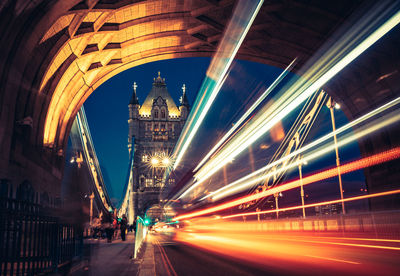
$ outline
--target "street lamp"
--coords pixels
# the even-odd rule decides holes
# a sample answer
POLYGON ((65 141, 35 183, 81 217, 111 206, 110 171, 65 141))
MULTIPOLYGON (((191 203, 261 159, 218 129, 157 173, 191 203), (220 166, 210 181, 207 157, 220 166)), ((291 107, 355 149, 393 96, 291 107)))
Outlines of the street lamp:
POLYGON ((72 157, 71 156, 70 162, 71 164, 76 162, 78 164, 78 168, 81 168, 81 164, 83 163, 83 159, 82 154, 80 151, 78 155, 78 152, 77 155, 76 155, 72 157))
POLYGON ((152 168, 165 168, 169 167, 172 163, 171 161, 171 157, 169 156, 164 152, 155 152, 150 158, 149 162, 152 168))
POLYGON ((301 196, 302 204, 303 218, 305 218, 306 217, 304 203, 304 191, 303 187, 302 170, 302 165, 306 165, 308 163, 304 160, 303 160, 301 155, 299 155, 298 160, 299 176, 300 182, 301 196))
POLYGON ((170 163, 170 159, 168 157, 164 157, 162 161, 162 163, 166 168, 170 163))
POLYGON ((90 235, 94 234, 92 233, 93 223, 93 206, 94 192, 92 192, 89 197, 90 201, 90 219, 89 223, 90 227, 90 235))
POLYGON ((342 209, 342 213, 345 214, 345 207, 343 199, 343 190, 341 174, 340 166, 340 162, 338 150, 337 139, 336 132, 335 134, 336 129, 335 125, 334 108, 339 110, 340 106, 340 105, 333 100, 330 96, 327 103, 327 106, 330 110, 332 125, 333 132, 336 157, 336 163, 338 174, 339 183, 341 200, 342 209))
POLYGON ((278 220, 279 217, 279 206, 278 199, 279 197, 283 197, 283 196, 282 192, 278 192, 280 193, 275 193, 274 195, 276 206, 276 216, 278 220))
POLYGON ((155 167, 159 164, 159 162, 158 158, 154 157, 152 157, 151 160, 151 164, 154 168, 155 167))

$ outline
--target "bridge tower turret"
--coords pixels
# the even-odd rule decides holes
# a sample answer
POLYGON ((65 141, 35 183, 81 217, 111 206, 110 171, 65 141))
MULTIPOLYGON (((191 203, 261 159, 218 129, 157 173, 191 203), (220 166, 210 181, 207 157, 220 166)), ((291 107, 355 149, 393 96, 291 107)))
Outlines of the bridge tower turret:
POLYGON ((180 115, 181 121, 186 122, 186 120, 190 110, 190 107, 189 102, 186 95, 186 86, 187 85, 183 84, 182 89, 182 95, 180 99, 180 105, 179 109, 180 111, 180 115))
POLYGON ((129 112, 129 117, 128 121, 129 127, 128 144, 129 154, 131 154, 131 150, 133 149, 134 145, 132 145, 133 139, 133 137, 138 137, 139 135, 139 111, 140 107, 136 91, 137 87, 136 81, 135 83, 134 81, 133 87, 133 91, 131 99, 128 106, 129 112))

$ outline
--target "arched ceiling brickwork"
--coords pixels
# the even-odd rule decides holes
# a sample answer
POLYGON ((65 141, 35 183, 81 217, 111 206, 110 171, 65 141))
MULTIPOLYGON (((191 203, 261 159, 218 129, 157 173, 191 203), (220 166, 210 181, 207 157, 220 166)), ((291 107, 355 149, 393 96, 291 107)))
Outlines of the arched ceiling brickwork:
MULTIPOLYGON (((37 102, 32 110, 34 120, 39 122, 38 133, 34 134, 33 142, 50 148, 63 149, 71 123, 77 111, 89 95, 106 80, 124 70, 148 62, 170 58, 200 56, 212 56, 228 22, 235 4, 234 0, 210 1, 203 0, 127 1, 94 0, 81 2, 71 1, 69 7, 59 12, 57 17, 50 16, 53 21, 42 29, 34 51, 48 56, 41 62, 34 89, 37 93, 47 95, 45 101, 37 102)), ((358 5, 358 1, 340 1, 329 6, 322 6, 317 0, 306 3, 299 1, 266 1, 239 53, 239 57, 282 67, 287 65, 293 58, 300 57, 300 63, 306 60, 334 29, 358 5)), ((50 6, 49 14, 55 12, 50 6)))
MULTIPOLYGON (((0 6, 0 28, 3 39, 0 45, 0 70, 2 94, 0 100, 0 122, 0 141, 3 149, 13 143, 3 137, 20 135, 19 130, 14 131, 14 121, 28 116, 32 117, 34 126, 27 139, 31 145, 62 154, 74 116, 88 96, 102 83, 113 76, 132 67, 153 61, 183 57, 212 56, 231 16, 236 0, 159 0, 155 1, 125 0, 72 0, 68 1, 40 0, 28 3, 22 0, 6 0, 0 6)), ((238 54, 240 58, 285 68, 296 56, 299 60, 295 72, 356 9, 372 1, 352 0, 323 1, 313 0, 293 0, 287 1, 271 0, 264 3, 238 54)), ((326 89, 341 101, 348 116, 353 117, 385 99, 398 93, 399 74, 395 64, 399 60, 398 31, 392 38, 379 44, 375 54, 357 65, 352 65, 343 74, 344 78, 339 81, 333 80, 326 89), (384 84, 381 94, 364 92, 372 89, 366 86, 384 84), (360 76, 367 81, 361 83, 356 81, 360 76), (372 105, 368 100, 372 94, 374 100, 372 105)))

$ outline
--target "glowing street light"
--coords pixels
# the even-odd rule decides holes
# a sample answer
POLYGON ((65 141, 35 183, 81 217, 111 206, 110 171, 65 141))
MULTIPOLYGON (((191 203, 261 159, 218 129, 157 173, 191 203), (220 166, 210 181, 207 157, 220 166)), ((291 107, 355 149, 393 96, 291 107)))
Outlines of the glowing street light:
POLYGON ((80 151, 76 156, 71 157, 70 162, 71 164, 76 163, 78 164, 78 168, 81 168, 81 164, 83 163, 83 159, 82 154, 80 151))
POLYGON ((148 162, 151 167, 156 168, 166 168, 172 165, 172 160, 170 156, 167 153, 163 152, 157 152, 150 156, 150 157, 148 162))
POLYGON ((162 163, 164 166, 168 166, 170 164, 171 160, 167 157, 165 157, 164 159, 163 157, 162 163))
POLYGON ((152 166, 156 166, 160 163, 159 162, 158 158, 154 157, 152 158, 151 159, 151 164, 152 166))

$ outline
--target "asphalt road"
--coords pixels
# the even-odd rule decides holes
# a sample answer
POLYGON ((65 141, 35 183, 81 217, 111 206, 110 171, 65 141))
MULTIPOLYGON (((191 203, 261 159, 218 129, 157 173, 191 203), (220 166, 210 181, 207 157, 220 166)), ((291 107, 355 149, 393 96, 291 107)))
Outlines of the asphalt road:
POLYGON ((268 273, 264 270, 260 269, 255 266, 249 265, 239 260, 232 261, 231 257, 230 259, 181 243, 163 241, 163 237, 156 236, 157 241, 153 242, 155 246, 154 248, 155 252, 156 268, 157 275, 163 276, 188 275, 194 276, 215 275, 241 275, 245 276, 256 275, 282 275, 284 274, 268 273))
POLYGON ((325 276, 332 275, 336 276, 349 275, 400 275, 400 243, 396 241, 365 239, 357 239, 334 237, 301 236, 276 234, 266 235, 261 235, 213 233, 202 232, 200 233, 182 233, 176 237, 177 241, 172 242, 161 235, 153 235, 153 244, 155 244, 155 254, 157 275, 179 276, 190 275, 319 275, 325 276))

